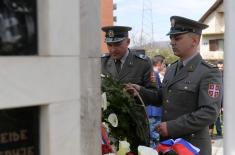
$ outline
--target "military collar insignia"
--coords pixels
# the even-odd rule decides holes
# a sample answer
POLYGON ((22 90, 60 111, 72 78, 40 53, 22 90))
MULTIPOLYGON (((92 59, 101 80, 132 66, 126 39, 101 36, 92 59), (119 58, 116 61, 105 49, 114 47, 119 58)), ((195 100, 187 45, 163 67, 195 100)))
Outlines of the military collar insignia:
POLYGON ((175 19, 172 19, 171 22, 171 27, 175 27, 175 19))
POLYGON ((190 64, 187 68, 188 71, 190 72, 194 71, 194 65, 190 64))
POLYGON ((114 36, 114 31, 113 30, 109 30, 108 32, 108 36, 111 38, 115 37, 114 36))

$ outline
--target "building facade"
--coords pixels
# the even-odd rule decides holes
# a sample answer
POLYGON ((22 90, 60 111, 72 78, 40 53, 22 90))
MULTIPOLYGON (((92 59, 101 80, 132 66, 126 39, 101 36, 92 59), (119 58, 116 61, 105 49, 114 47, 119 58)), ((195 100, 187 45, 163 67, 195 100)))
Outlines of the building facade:
POLYGON ((224 11, 223 0, 217 0, 201 18, 199 21, 209 25, 209 27, 207 29, 203 30, 202 35, 200 47, 200 51, 203 58, 208 60, 215 61, 219 60, 223 60, 224 50, 224 34, 225 28, 224 15, 224 11))
MULTIPOLYGON (((116 8, 116 4, 113 4, 113 0, 101 0, 101 26, 108 26, 113 25, 114 21, 115 21, 116 17, 113 16, 113 10, 117 9, 116 8)), ((105 37, 105 33, 103 32, 101 32, 101 52, 104 53, 108 53, 108 50, 106 45, 104 41, 105 37)))

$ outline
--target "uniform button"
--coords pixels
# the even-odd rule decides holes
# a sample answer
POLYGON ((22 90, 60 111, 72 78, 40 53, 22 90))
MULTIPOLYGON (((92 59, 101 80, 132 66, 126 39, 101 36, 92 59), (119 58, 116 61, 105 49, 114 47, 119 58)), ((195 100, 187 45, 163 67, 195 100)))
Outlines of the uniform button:
POLYGON ((166 103, 169 103, 169 100, 167 98, 166 103))
POLYGON ((195 134, 191 134, 191 137, 195 137, 195 134))
POLYGON ((170 89, 167 91, 170 93, 173 91, 170 89))
POLYGON ((189 88, 186 86, 183 88, 187 90, 189 88))

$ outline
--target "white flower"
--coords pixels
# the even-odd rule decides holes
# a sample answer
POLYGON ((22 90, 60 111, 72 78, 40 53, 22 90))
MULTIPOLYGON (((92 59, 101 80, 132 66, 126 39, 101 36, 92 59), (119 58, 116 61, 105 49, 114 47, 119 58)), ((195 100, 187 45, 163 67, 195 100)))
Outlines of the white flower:
POLYGON ((102 78, 107 77, 103 74, 101 74, 101 76, 102 78))
POLYGON ((107 108, 107 97, 105 92, 103 93, 102 94, 102 106, 103 110, 106 110, 107 108))
POLYGON ((138 155, 158 155, 158 152, 155 150, 149 147, 143 146, 138 146, 138 155))
POLYGON ((111 113, 108 117, 108 121, 113 127, 117 127, 118 125, 118 119, 116 114, 115 113, 111 113))
POLYGON ((117 155, 125 155, 126 153, 130 152, 130 144, 126 141, 119 141, 119 149, 117 153, 117 155))

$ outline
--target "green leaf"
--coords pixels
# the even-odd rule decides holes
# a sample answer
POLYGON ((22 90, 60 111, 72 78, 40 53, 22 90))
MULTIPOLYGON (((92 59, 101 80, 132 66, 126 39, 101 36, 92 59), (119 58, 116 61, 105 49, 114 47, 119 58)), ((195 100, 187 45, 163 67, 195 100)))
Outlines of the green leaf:
POLYGON ((148 146, 149 144, 149 127, 148 120, 144 106, 136 104, 134 97, 129 94, 125 91, 123 91, 123 85, 118 81, 108 76, 106 76, 102 78, 102 83, 101 88, 102 92, 106 92, 107 100, 109 104, 109 105, 105 111, 103 111, 102 116, 102 121, 108 122, 107 121, 107 117, 108 117, 110 113, 115 113, 117 115, 118 121, 118 126, 113 128, 110 124, 109 127, 110 131, 109 135, 114 138, 118 140, 126 140, 130 143, 131 149, 132 151, 137 153, 137 148, 139 145, 143 145, 148 146))

